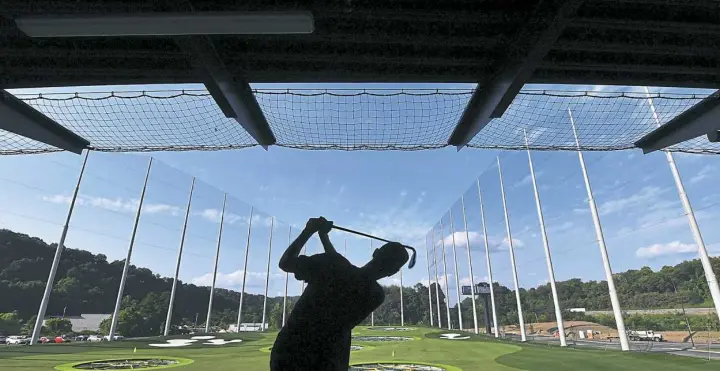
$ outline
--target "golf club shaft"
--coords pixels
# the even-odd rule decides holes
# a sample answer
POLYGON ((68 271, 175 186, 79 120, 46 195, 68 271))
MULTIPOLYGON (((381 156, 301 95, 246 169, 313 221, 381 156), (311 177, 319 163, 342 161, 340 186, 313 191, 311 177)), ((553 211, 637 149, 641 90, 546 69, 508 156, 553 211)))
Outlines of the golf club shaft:
POLYGON ((382 238, 381 238, 367 234, 353 230, 335 225, 333 225, 333 228, 339 230, 358 235, 373 239, 374 239, 388 243, 389 243, 393 242, 382 238))

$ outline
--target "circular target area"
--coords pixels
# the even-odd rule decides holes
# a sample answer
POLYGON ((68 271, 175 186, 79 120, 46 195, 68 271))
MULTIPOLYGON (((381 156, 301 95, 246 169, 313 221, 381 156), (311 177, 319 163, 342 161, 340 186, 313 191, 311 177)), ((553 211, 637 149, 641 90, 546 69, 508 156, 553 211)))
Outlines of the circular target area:
POLYGON ((55 367, 56 370, 64 371, 83 370, 129 370, 152 369, 159 369, 177 367, 187 365, 195 362, 190 359, 171 357, 163 357, 161 358, 122 359, 113 359, 101 360, 78 362, 60 365, 55 367))
POLYGON ((444 367, 434 365, 424 364, 402 363, 367 363, 363 364, 350 365, 349 371, 371 371, 369 370, 378 371, 449 371, 449 369, 444 367))
POLYGON ((364 342, 381 342, 402 341, 409 341, 414 339, 412 337, 390 336, 354 336, 351 338, 355 341, 364 342))

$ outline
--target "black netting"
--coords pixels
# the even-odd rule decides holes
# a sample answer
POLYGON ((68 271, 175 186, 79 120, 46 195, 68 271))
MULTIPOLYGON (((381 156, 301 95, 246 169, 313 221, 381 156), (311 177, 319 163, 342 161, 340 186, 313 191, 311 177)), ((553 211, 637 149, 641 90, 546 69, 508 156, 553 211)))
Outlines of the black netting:
MULTIPOLYGON (((312 90, 255 90, 255 95, 281 146, 304 149, 381 150, 412 150, 445 147, 472 94, 472 90, 312 90)), ((91 142, 91 148, 101 151, 214 150, 249 147, 257 144, 234 119, 226 119, 207 91, 167 91, 163 92, 144 92, 17 95, 24 101, 91 142)), ((527 130, 531 148, 542 150, 576 150, 569 117, 572 112, 583 150, 618 150, 632 148, 635 141, 657 126, 644 93, 522 91, 515 99, 502 118, 493 120, 468 145, 477 148, 524 149, 523 129, 527 130)), ((652 100, 663 124, 695 104, 708 95, 678 94, 654 94, 652 100)), ((5 132, 0 131, 0 154, 32 153, 54 151, 52 147, 5 132)), ((720 153, 720 145, 711 143, 703 137, 675 146, 670 150, 703 153, 720 153)))

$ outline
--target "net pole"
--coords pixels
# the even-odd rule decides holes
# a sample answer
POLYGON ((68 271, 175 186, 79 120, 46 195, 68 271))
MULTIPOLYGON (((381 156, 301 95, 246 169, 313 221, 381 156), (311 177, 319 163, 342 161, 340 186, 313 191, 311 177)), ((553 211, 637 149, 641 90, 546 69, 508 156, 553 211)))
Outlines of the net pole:
POLYGON ((153 159, 151 156, 147 169, 140 197, 129 244, 123 268, 121 279, 111 322, 110 330, 108 336, 108 341, 113 341, 116 332, 119 313, 120 309, 130 263, 140 217, 145 196, 153 159))
POLYGON ((399 272, 400 278, 400 301, 401 309, 400 307, 401 322, 401 326, 404 326, 404 308, 403 287, 403 280, 402 267, 399 272))
POLYGON ((479 199, 482 226, 484 241, 486 260, 486 265, 488 273, 488 278, 490 286, 490 294, 494 331, 494 335, 497 339, 499 336, 498 325, 498 321, 494 291, 494 284, 491 261, 489 245, 489 240, 487 234, 486 222, 484 208, 484 204, 479 179, 476 179, 476 181, 479 199))
MULTIPOLYGON (((715 274, 698 224, 691 203, 687 194, 678 168, 673 155, 670 151, 664 151, 681 201, 696 244, 697 244, 699 256, 714 304, 716 314, 720 320, 720 289, 717 278, 715 274)), ((655 108, 654 102, 647 87, 645 87, 647 97, 647 101, 657 127, 661 126, 660 119, 655 108)))
POLYGON ((261 330, 265 330, 267 328, 265 325, 267 309, 267 297, 269 285, 270 271, 270 267, 272 247, 273 234, 274 224, 274 217, 271 217, 271 221, 269 241, 267 262, 266 277, 264 290, 263 309, 262 319, 261 326, 261 330))
POLYGON ((347 258, 347 238, 345 235, 344 240, 344 257, 347 258))
MULTIPOLYGON (((371 314, 371 327, 374 327, 374 310, 371 314)), ((374 240, 370 239, 370 252, 372 256, 373 250, 373 241, 374 240)))
POLYGON ((546 262, 553 300, 561 347, 566 347, 567 345, 563 319, 557 291, 554 271, 551 254, 540 197, 535 174, 533 162, 526 131, 523 129, 526 149, 528 157, 528 162, 534 194, 544 250, 545 254, 546 262))
POLYGON ((428 299, 430 319, 430 324, 432 328, 434 325, 434 315, 432 306, 433 304, 432 300, 431 285, 432 281, 431 280, 431 273, 429 260, 428 235, 426 235, 426 261, 428 277, 428 299))
POLYGON ((254 206, 251 206, 250 217, 248 223, 248 229, 246 245, 245 254, 243 273, 243 277, 241 287, 240 299, 239 306, 237 324, 237 330, 239 334, 240 328, 242 317, 243 303, 246 284, 247 270, 251 237, 252 223, 254 211, 254 206))
POLYGON ((527 340, 520 293, 520 290, 514 251, 514 245, 512 237, 508 211, 507 207, 501 168, 500 156, 497 157, 498 171, 502 202, 509 250, 511 263, 513 274, 513 279, 518 312, 518 317, 522 343, 527 340))
POLYGON ((463 329, 461 303, 460 282, 458 272, 457 256, 454 225, 452 214, 452 206, 449 211, 450 225, 452 240, 452 244, 454 263, 454 270, 456 286, 456 294, 457 306, 459 325, 459 330, 462 331, 463 329))
POLYGON ((443 267, 444 269, 445 297, 447 318, 448 324, 448 329, 452 329, 450 310, 450 304, 448 276, 447 271, 446 256, 444 230, 442 221, 442 217, 440 220, 441 242, 443 267))
POLYGON ((473 270, 471 252, 469 240, 469 235, 467 223, 465 203, 464 202, 464 195, 461 195, 461 203, 463 216, 463 220, 466 238, 466 244, 468 263, 469 275, 470 273, 471 290, 472 294, 471 297, 473 309, 473 313, 474 329, 476 334, 479 334, 477 311, 476 301, 474 289, 475 290, 474 274, 473 270))
MULTIPOLYGON (((289 276, 288 272, 285 272, 285 281, 284 290, 283 303, 283 307, 282 326, 284 327, 286 323, 287 300, 288 292, 288 288, 289 276)), ((289 226, 288 239, 288 247, 292 242, 292 226, 289 226)))
POLYGON ((210 326, 212 314, 212 309, 214 297, 219 259, 222 236, 223 229, 225 208, 226 208, 227 193, 224 193, 223 203, 221 211, 220 219, 220 223, 218 235, 214 265, 212 282, 210 290, 210 294, 208 306, 208 311, 206 319, 205 331, 207 334, 210 330, 210 326))
POLYGON ((165 325, 164 332, 163 331, 164 336, 168 336, 170 331, 174 302, 176 293, 179 274, 186 233, 191 207, 195 183, 195 177, 193 177, 191 183, 190 191, 181 236, 180 246, 179 246, 173 282, 165 325))
POLYGON ((612 271, 605 242, 604 236, 592 190, 584 159, 583 153, 580 149, 580 145, 574 120, 571 110, 568 107, 568 113, 574 136, 579 160, 585 184, 588 197, 588 202, 592 216, 598 242, 600 249, 610 297, 616 322, 617 329, 622 351, 629 351, 629 345, 622 312, 616 290, 612 271))
POLYGON ((432 232, 432 236, 433 256, 435 272, 436 284, 436 299, 438 328, 442 328, 441 314, 440 303, 439 293, 440 289, 439 280, 438 269, 437 258, 436 253, 437 255, 435 240, 435 228, 433 225, 432 232))
POLYGON ((40 335, 43 323, 53 286, 62 253, 64 249, 64 243, 69 229, 69 225, 77 198, 89 155, 90 151, 86 150, 82 163, 80 172, 78 178, 71 201, 66 219, 60 239, 56 249, 46 285, 40 305, 34 328, 30 340, 30 345, 34 345, 37 341, 40 335))

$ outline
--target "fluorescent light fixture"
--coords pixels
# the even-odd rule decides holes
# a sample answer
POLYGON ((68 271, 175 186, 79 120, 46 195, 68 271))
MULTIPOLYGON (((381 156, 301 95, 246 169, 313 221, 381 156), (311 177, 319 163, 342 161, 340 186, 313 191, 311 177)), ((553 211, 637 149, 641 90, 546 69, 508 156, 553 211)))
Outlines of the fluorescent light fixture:
POLYGON ((130 36, 180 36, 197 35, 290 34, 308 34, 314 32, 314 19, 311 12, 245 12, 241 13, 219 12, 169 13, 146 13, 119 15, 45 16, 19 17, 15 21, 20 30, 31 37, 107 37, 130 36))

